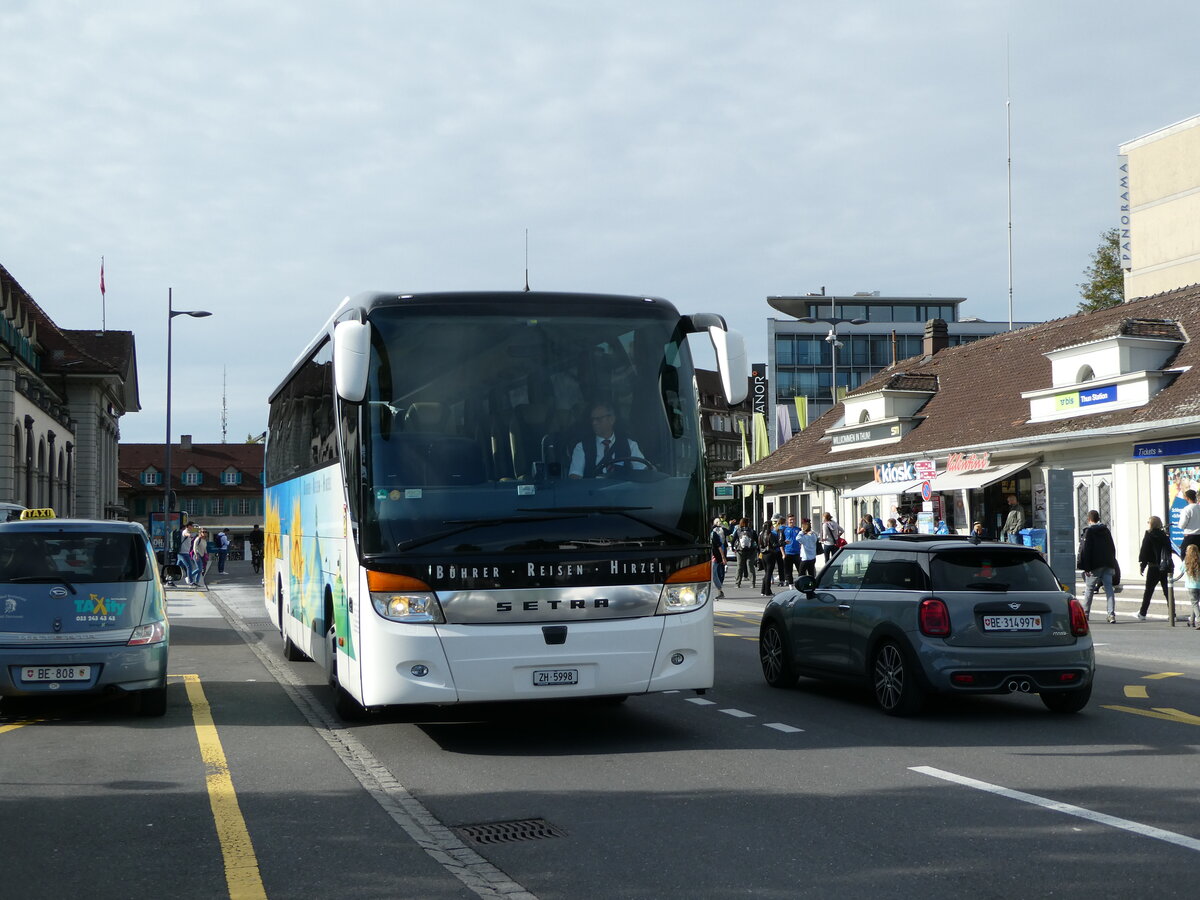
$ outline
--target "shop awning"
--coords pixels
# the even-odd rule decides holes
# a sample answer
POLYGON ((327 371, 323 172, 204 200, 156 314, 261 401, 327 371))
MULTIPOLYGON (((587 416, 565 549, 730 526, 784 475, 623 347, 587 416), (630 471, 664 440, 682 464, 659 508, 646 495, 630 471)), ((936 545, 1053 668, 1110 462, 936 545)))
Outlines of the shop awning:
POLYGON ((844 492, 842 497, 851 498, 870 496, 898 495, 913 491, 918 491, 923 481, 919 480, 891 483, 884 483, 872 481, 861 486, 844 492))
POLYGON ((1008 477, 1015 473, 1027 468, 1037 462, 1036 457, 972 471, 940 474, 929 483, 933 492, 947 492, 982 488, 1008 477))

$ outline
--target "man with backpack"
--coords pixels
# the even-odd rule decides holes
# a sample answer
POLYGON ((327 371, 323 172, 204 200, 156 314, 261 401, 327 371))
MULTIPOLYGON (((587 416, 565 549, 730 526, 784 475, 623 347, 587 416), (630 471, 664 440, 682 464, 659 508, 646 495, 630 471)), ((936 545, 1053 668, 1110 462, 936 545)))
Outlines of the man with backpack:
POLYGON ((742 518, 733 532, 732 539, 738 562, 736 578, 736 586, 741 589, 743 580, 747 575, 751 581, 753 587, 757 587, 757 572, 756 563, 759 544, 757 535, 751 527, 746 518, 742 518))
POLYGON ((761 549, 763 564, 763 578, 762 595, 768 597, 772 596, 772 579, 777 566, 782 563, 782 539, 780 534, 782 519, 779 515, 775 515, 770 522, 765 524, 759 536, 759 545, 761 549))

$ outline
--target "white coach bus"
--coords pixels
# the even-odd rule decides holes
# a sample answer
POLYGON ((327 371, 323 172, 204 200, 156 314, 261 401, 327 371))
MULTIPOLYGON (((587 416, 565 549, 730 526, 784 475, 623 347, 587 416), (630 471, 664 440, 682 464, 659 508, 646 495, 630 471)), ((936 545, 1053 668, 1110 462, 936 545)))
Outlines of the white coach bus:
POLYGON ((740 403, 747 389, 743 341, 718 315, 683 315, 661 298, 516 292, 362 295, 343 301, 270 398, 264 550, 265 601, 289 659, 310 658, 327 670, 344 718, 387 705, 609 696, 712 687, 714 647, 705 462, 688 334, 710 335, 728 400, 740 403))

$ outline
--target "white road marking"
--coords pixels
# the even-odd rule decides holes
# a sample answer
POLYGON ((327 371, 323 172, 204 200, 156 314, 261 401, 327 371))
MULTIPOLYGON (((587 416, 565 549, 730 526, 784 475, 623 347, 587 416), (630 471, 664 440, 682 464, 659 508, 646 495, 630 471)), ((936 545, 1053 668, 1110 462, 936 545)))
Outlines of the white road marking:
POLYGON ((752 718, 756 716, 754 714, 731 708, 718 710, 723 713, 737 718, 752 718))
POLYGON ((785 733, 795 733, 804 731, 802 729, 781 723, 768 723, 764 726, 785 733))
POLYGON ((1180 846, 1193 851, 1200 851, 1200 840, 1140 823, 1008 788, 931 767, 908 767, 912 771, 1044 808, 1180 846))
POLYGON ((697 697, 695 698, 688 698, 687 702, 702 706, 713 705, 717 704, 713 701, 697 697))

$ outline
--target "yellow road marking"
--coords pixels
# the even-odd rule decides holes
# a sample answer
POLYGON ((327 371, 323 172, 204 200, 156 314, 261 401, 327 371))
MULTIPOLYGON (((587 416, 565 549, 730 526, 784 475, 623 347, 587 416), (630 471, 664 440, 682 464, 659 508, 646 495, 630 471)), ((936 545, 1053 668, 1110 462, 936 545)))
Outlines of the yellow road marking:
POLYGON ((1171 708, 1155 708, 1155 711, 1168 715, 1174 720, 1200 726, 1200 717, 1171 708))
POLYGON ((1147 687, 1140 685, 1126 685, 1124 688, 1124 693, 1126 697, 1133 698, 1148 699, 1147 687))
POLYGON ((1156 719, 1186 724, 1200 725, 1200 717, 1193 716, 1176 710, 1158 710, 1154 711, 1144 710, 1129 707, 1112 705, 1102 707, 1111 710, 1124 712, 1156 719))
POLYGON ((1152 675, 1143 676, 1144 679, 1149 680, 1155 680, 1181 676, 1185 673, 1171 672, 1164 672, 1166 673, 1150 674, 1152 675))
POLYGON ((229 769, 211 712, 198 675, 186 673, 183 677, 192 711, 193 720, 202 759, 207 769, 206 784, 223 858, 230 900, 248 900, 266 897, 252 843, 241 812, 229 769))
POLYGON ((44 721, 43 719, 34 719, 30 720, 26 720, 6 725, 0 725, 0 734, 2 734, 31 724, 35 724, 44 721))

